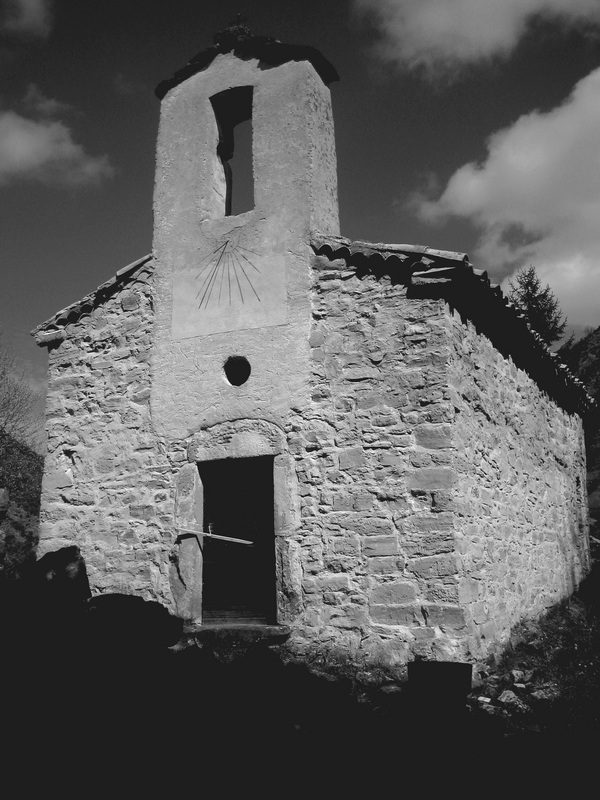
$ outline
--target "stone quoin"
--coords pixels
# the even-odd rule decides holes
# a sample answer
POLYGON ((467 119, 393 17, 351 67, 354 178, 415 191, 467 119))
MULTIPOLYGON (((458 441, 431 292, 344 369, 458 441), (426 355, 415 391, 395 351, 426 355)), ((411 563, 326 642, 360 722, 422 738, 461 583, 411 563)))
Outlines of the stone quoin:
POLYGON ((483 273, 473 268, 466 255, 418 246, 348 241, 339 232, 335 146, 329 85, 338 75, 318 51, 259 37, 231 35, 204 52, 156 90, 162 104, 157 146, 153 253, 128 266, 81 301, 60 312, 32 333, 49 352, 48 445, 41 512, 40 555, 76 544, 81 550, 93 594, 126 593, 157 602, 195 628, 257 625, 289 627, 284 647, 291 656, 398 674, 414 658, 476 662, 501 649, 518 621, 538 616, 576 587, 589 569, 583 418, 590 402, 584 390, 483 273), (246 209, 236 209, 239 170, 234 158, 238 132, 251 126, 251 166, 246 209))

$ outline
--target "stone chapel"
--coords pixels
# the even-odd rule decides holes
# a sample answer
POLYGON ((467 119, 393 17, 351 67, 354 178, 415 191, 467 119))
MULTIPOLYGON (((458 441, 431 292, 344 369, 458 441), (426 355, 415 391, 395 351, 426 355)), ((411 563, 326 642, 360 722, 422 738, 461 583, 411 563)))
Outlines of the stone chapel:
POLYGON ((340 236, 334 134, 329 85, 338 75, 318 50, 230 30, 157 89, 161 110, 157 146, 152 253, 125 267, 83 299, 60 311, 32 333, 49 354, 47 417, 48 451, 43 486, 39 555, 76 544, 81 550, 93 594, 129 594, 160 603, 194 632, 223 627, 275 633, 292 654, 395 671, 415 659, 478 661, 503 646, 516 622, 539 615, 576 587, 589 568, 583 418, 590 402, 584 390, 491 281, 462 254, 413 245, 354 242, 340 236), (233 162, 237 134, 251 129, 249 208, 236 209, 238 167, 233 162))

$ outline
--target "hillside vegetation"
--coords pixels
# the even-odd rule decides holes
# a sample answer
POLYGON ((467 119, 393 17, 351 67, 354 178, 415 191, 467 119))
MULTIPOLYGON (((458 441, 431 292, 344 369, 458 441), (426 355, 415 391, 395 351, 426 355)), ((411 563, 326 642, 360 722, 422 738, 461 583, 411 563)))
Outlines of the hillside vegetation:
POLYGON ((596 401, 596 409, 590 413, 585 421, 586 433, 586 445, 588 468, 588 494, 591 523, 592 546, 594 550, 600 549, 600 326, 572 345, 568 344, 559 351, 560 355, 572 371, 585 385, 589 393, 596 401))

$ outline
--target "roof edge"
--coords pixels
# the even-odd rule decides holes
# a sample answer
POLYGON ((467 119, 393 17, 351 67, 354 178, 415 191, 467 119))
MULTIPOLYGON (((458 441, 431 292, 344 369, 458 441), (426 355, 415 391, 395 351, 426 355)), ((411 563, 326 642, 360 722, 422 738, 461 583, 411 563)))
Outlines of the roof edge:
POLYGON ((421 245, 381 244, 350 240, 343 237, 314 233, 311 237, 311 245, 315 253, 333 259, 342 258, 349 264, 381 274, 394 273, 400 282, 405 284, 413 297, 443 297, 463 316, 469 319, 492 343, 505 356, 509 356, 518 367, 524 369, 536 383, 567 411, 575 411, 583 416, 596 407, 596 402, 588 393, 584 383, 573 375, 558 355, 549 348, 542 338, 528 323, 526 317, 504 294, 500 286, 491 282, 486 271, 474 269, 465 253, 438 250, 421 245))
POLYGON ((350 255, 360 254, 368 257, 379 255, 384 261, 391 257, 395 257, 401 260, 424 264, 429 261, 437 265, 442 264, 470 265, 468 254, 461 252, 441 250, 422 245, 403 244, 373 243, 357 240, 353 241, 341 236, 323 234, 316 232, 311 235, 311 246, 318 249, 328 249, 333 253, 339 254, 345 251, 350 255))
POLYGON ((231 52, 239 58, 256 58, 269 66, 276 66, 291 61, 301 61, 306 60, 310 62, 326 85, 339 80, 338 74, 334 67, 316 48, 306 45, 292 45, 281 42, 271 37, 259 36, 252 36, 232 42, 220 42, 210 47, 191 58, 186 66, 174 73, 172 77, 159 83, 155 90, 156 96, 162 100, 171 89, 182 83, 190 77, 208 67, 219 54, 225 54, 231 52))
POLYGON ((48 346, 54 342, 63 340, 65 336, 63 330, 66 325, 76 321, 83 315, 100 306, 103 301, 125 285, 132 279, 137 276, 138 272, 152 259, 152 252, 118 270, 114 276, 99 286, 92 292, 82 298, 59 311, 49 319, 37 326, 30 332, 39 346, 48 346))

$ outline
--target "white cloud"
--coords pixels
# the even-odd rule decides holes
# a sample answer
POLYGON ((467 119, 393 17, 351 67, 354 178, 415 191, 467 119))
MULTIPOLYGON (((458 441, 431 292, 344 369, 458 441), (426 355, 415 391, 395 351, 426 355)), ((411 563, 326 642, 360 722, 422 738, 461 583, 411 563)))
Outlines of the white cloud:
POLYGON ((467 163, 456 171, 437 200, 415 197, 411 203, 421 218, 433 222, 455 216, 466 218, 480 229, 481 235, 475 257, 478 266, 486 268, 499 280, 523 265, 534 265, 544 283, 549 283, 572 323, 600 325, 600 125, 600 68, 578 82, 569 98, 560 106, 546 113, 533 112, 523 116, 512 126, 496 133, 489 139, 485 163, 467 163))
POLYGON ((74 141, 71 131, 64 123, 58 120, 41 119, 37 120, 24 117, 13 111, 7 110, 0 113, 0 185, 26 179, 54 185, 80 186, 97 184, 115 173, 106 155, 92 156, 86 153, 82 146, 74 141))
POLYGON ((23 104, 27 110, 37 115, 49 117, 74 110, 69 104, 45 96, 35 84, 31 83, 28 87, 27 91, 23 100, 23 104))
POLYGON ((381 36, 376 51, 382 59, 412 68, 420 67, 431 73, 442 71, 455 71, 466 64, 509 54, 516 46, 533 18, 538 15, 559 19, 566 24, 576 25, 585 24, 600 25, 600 0, 354 0, 355 10, 373 21, 381 36))
POLYGON ((34 36, 42 38, 47 38, 51 31, 52 25, 52 0, 3 0, 3 18, 2 29, 20 35, 34 36))
POLYGON ((121 96, 130 96, 147 91, 147 88, 140 82, 128 78, 122 73, 117 73, 113 79, 113 85, 117 94, 121 96))

